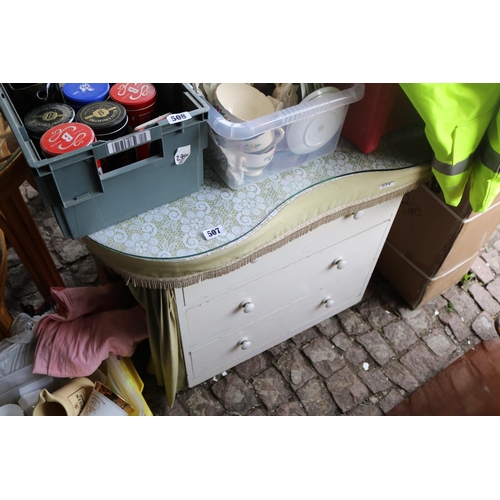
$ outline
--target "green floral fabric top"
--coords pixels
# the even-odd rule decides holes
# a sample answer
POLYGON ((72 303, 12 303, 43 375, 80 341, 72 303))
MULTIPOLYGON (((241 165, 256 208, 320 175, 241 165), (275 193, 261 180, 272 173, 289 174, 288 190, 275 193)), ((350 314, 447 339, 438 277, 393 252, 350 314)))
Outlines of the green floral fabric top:
POLYGON ((237 190, 231 189, 209 166, 205 165, 204 184, 197 192, 89 235, 89 239, 112 250, 145 259, 182 259, 207 253, 247 237, 264 221, 272 217, 281 206, 318 184, 344 176, 362 172, 400 169, 417 165, 429 160, 432 154, 422 129, 408 129, 383 138, 377 151, 367 155, 362 153, 341 137, 335 152, 237 190), (217 227, 223 233, 208 239, 202 232, 217 227))

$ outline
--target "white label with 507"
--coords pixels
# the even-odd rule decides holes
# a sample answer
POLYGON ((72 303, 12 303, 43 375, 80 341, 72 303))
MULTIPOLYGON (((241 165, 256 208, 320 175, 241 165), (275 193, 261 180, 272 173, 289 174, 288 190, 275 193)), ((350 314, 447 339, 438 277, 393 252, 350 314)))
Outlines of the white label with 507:
POLYGON ((225 231, 223 227, 223 226, 220 225, 213 228, 202 231, 203 235, 204 236, 206 240, 208 240, 221 236, 225 235, 225 231))

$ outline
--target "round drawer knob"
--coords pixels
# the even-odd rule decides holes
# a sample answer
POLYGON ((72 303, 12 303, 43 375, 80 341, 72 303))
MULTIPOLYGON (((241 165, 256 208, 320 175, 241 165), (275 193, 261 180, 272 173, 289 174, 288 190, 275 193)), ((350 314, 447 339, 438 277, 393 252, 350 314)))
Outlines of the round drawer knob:
POLYGON ((251 342, 247 339, 245 338, 240 341, 239 344, 240 345, 242 350, 246 350, 250 348, 251 346, 251 342))
POLYGON ((241 303, 240 306, 243 310, 245 313, 249 313, 254 310, 255 306, 254 304, 249 301, 245 301, 241 303))
POLYGON ((325 307, 329 308, 333 306, 334 304, 334 300, 329 296, 328 296, 324 298, 322 302, 325 306, 325 307))
POLYGON ((333 265, 337 267, 338 269, 342 269, 346 267, 348 262, 341 258, 337 258, 333 263, 333 265))
POLYGON ((359 211, 355 213, 354 213, 353 217, 356 221, 357 220, 363 217, 364 213, 364 210, 361 210, 359 211))

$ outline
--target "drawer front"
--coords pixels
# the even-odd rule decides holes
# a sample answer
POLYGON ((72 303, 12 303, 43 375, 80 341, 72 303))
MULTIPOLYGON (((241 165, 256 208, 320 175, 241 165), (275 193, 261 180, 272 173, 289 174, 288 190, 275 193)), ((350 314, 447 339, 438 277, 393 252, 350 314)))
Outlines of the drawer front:
POLYGON ((191 365, 187 367, 189 385, 193 386, 218 374, 258 354, 329 317, 358 302, 362 297, 373 269, 372 264, 348 276, 334 284, 329 285, 305 298, 286 306, 280 310, 257 321, 190 351, 186 357, 186 361, 191 365), (326 297, 333 301, 333 305, 327 307, 326 297))
POLYGON ((377 257, 388 227, 388 221, 364 232, 305 258, 260 279, 253 281, 230 292, 186 311, 187 327, 190 347, 202 343, 214 336, 218 336, 226 331, 233 331, 260 319, 303 297, 310 295, 312 291, 320 289, 328 283, 333 283, 348 276, 373 261, 377 257), (245 312, 244 303, 249 303, 248 312, 245 312))
POLYGON ((207 280, 192 286, 184 288, 184 305, 189 308, 216 297, 227 293, 242 285, 250 282, 332 245, 342 241, 392 218, 398 208, 401 198, 397 198, 349 216, 342 217, 320 227, 294 240, 277 250, 261 257, 254 262, 228 274, 215 279, 207 280))

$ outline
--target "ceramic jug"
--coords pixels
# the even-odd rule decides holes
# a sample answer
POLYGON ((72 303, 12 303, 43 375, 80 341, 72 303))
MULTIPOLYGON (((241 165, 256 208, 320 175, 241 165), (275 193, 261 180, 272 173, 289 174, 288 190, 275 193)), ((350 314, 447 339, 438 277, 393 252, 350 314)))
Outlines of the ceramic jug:
POLYGON ((52 393, 46 389, 42 389, 39 396, 38 401, 33 411, 33 416, 78 416, 84 407, 94 387, 94 382, 85 377, 78 377, 71 380, 66 384, 52 393))

